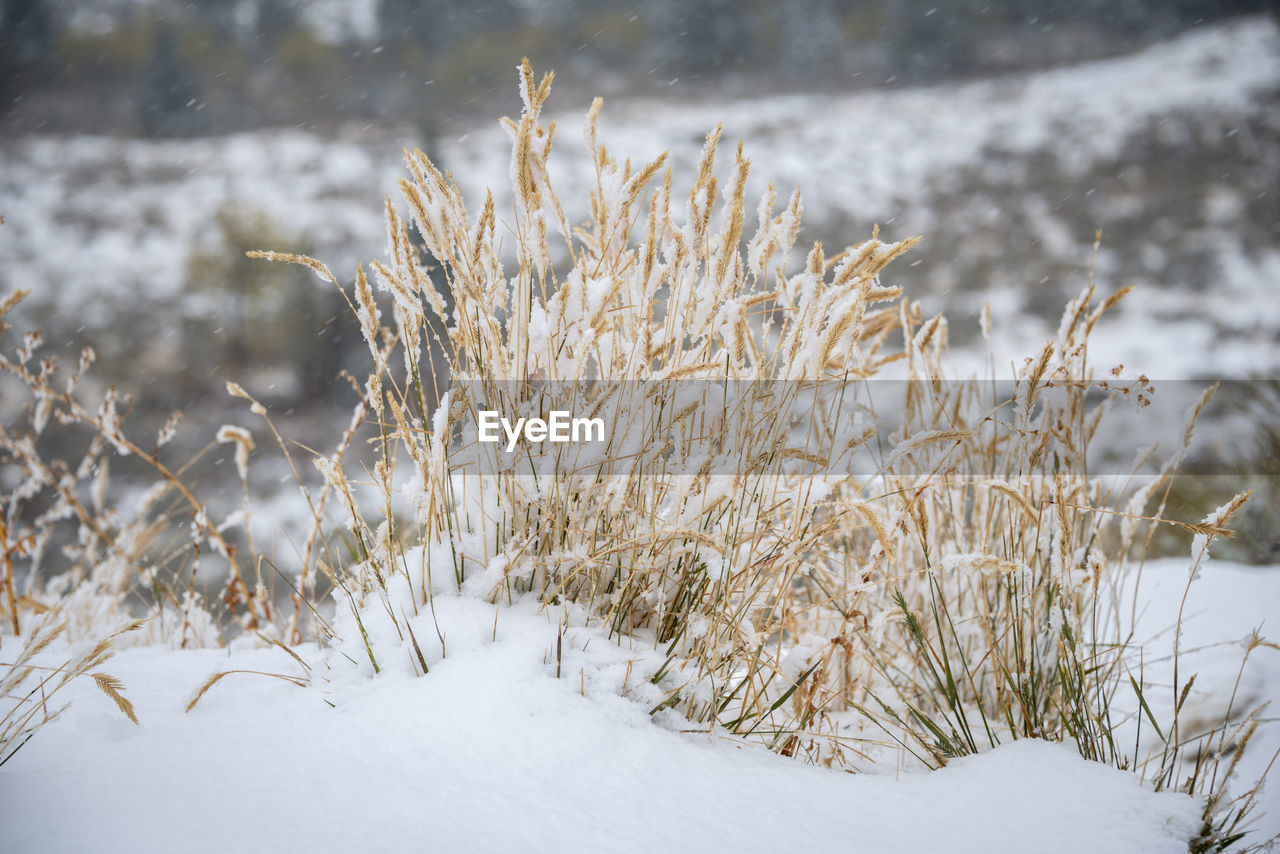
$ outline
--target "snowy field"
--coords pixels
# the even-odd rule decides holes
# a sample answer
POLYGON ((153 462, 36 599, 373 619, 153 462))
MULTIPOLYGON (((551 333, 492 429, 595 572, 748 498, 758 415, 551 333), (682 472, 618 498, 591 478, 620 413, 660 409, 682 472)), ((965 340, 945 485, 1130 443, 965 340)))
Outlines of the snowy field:
MULTIPOLYGON (((686 731, 677 718, 648 718, 655 688, 640 678, 658 664, 662 652, 639 640, 626 650, 569 614, 557 676, 556 636, 567 615, 529 603, 496 609, 466 594, 437 596, 435 622, 426 612, 413 620, 430 672, 419 678, 403 643, 371 628, 383 673, 353 664, 363 654, 357 642, 332 650, 301 648, 305 668, 276 648, 176 651, 154 646, 124 650, 106 667, 126 685, 141 724, 133 727, 87 679, 70 687, 71 709, 39 733, 0 773, 0 847, 7 851, 398 851, 418 848, 453 851, 741 851, 1102 852, 1181 852, 1197 825, 1198 804, 1184 795, 1153 793, 1133 776, 1081 759, 1070 747, 1024 740, 925 774, 890 756, 858 776, 801 765, 724 734, 686 731), (239 670, 211 687, 189 714, 183 710, 211 674, 239 670), (282 674, 309 683, 301 688, 260 673, 282 674), (437 640, 436 625, 446 640, 447 658, 437 640)), ((1239 661, 1239 636, 1247 625, 1272 626, 1280 593, 1280 570, 1212 564, 1203 567, 1183 635, 1185 672, 1202 672, 1190 705, 1212 716, 1230 695, 1239 661)), ((1150 564, 1143 577, 1140 628, 1152 664, 1168 654, 1186 575, 1185 560, 1150 564)), ((1240 701, 1280 700, 1280 653, 1267 648, 1249 662, 1240 701)), ((1240 776, 1257 775, 1280 745, 1280 731, 1263 729, 1240 776)), ((1265 836, 1280 832, 1274 782, 1262 800, 1271 813, 1257 830, 1265 836)))
MULTIPOLYGON (((147 628, 100 668, 120 680, 138 718, 135 726, 90 678, 75 678, 55 699, 71 705, 0 767, 0 851, 668 851, 1183 852, 1200 826, 1202 804, 1081 756, 1073 746, 1022 739, 930 772, 851 712, 840 734, 874 759, 851 774, 780 757, 753 741, 666 712, 657 674, 670 661, 650 630, 612 637, 579 605, 489 602, 495 563, 457 588, 437 578, 429 610, 394 588, 360 610, 322 603, 340 641, 288 650, 245 634, 222 648, 173 649, 147 628)), ((1085 285, 1096 225, 1112 216, 1122 237, 1098 252, 1096 273, 1104 293, 1120 287, 1137 268, 1139 291, 1091 338, 1091 364, 1164 378, 1276 376, 1280 368, 1280 247, 1274 227, 1275 187, 1256 178, 1280 173, 1276 108, 1280 85, 1280 28, 1262 17, 1193 32, 1130 57, 1005 79, 841 95, 794 95, 695 103, 619 99, 605 104, 599 129, 611 152, 639 164, 669 149, 678 187, 688 185, 708 129, 723 122, 725 160, 740 137, 754 165, 748 199, 771 182, 782 196, 801 186, 808 226, 800 242, 837 233, 858 242, 878 223, 888 239, 931 234, 954 257, 896 261, 885 277, 956 323, 962 372, 1031 355, 1057 327, 1044 308, 1085 285), (1207 172, 1188 168, 1182 208, 1160 209, 1180 175, 1144 159, 1146 151, 1208 153, 1207 172), (991 351, 962 335, 986 301, 993 312, 991 351)), ((400 146, 423 144, 397 128, 353 128, 340 140, 289 129, 174 142, 32 136, 0 141, 0 294, 31 287, 33 296, 7 320, 20 329, 37 321, 56 350, 97 339, 122 366, 114 377, 145 404, 148 378, 185 354, 181 317, 221 329, 216 296, 192 287, 193 259, 220 246, 219 216, 269 222, 271 235, 326 261, 343 280, 385 248, 382 199, 397 192, 400 146)), ((1240 665, 1251 628, 1273 636, 1280 613, 1280 566, 1248 567, 1210 560, 1188 586, 1188 559, 1151 561, 1122 594, 1154 703, 1173 706, 1172 688, 1198 676, 1184 703, 1186 727, 1273 703, 1236 773, 1236 791, 1247 790, 1280 751, 1280 650, 1260 646, 1240 665)), ((509 211, 510 139, 489 121, 429 144, 477 210, 485 185, 509 211)), ((579 137, 586 108, 551 97, 559 127, 552 176, 574 220, 593 186, 579 137)), ((32 662, 55 668, 94 644, 78 626, 32 662)), ((1280 834, 1276 781, 1261 792, 1252 842, 1280 834)), ((1116 697, 1120 739, 1151 747, 1136 700, 1116 697)), ((260 525, 305 513, 291 489, 264 498, 260 525)), ((221 376, 192 392, 224 400, 221 376)), ((0 662, 12 662, 20 643, 5 633, 0 662)), ((252 392, 272 378, 266 369, 243 379, 252 392)))

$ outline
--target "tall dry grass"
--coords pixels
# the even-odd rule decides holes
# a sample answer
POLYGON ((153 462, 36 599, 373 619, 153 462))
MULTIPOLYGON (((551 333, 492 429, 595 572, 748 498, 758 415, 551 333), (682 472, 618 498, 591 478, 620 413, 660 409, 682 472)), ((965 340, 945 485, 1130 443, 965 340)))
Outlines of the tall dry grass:
MULTIPOLYGON (((1205 798, 1201 851, 1235 843, 1256 802, 1256 789, 1232 796, 1225 783, 1258 723, 1259 709, 1236 709, 1194 733, 1183 715, 1192 677, 1175 669, 1171 691, 1152 690, 1124 585, 1136 583, 1155 527, 1181 450, 1166 451, 1153 477, 1131 481, 1089 475, 1090 446, 1112 407, 1142 407, 1151 385, 1093 374, 1087 343, 1096 324, 1128 291, 1101 297, 1092 281, 1066 309, 1057 336, 1015 370, 1011 395, 948 379, 946 319, 928 316, 879 276, 915 243, 871 240, 830 254, 820 245, 797 249, 802 208, 798 192, 780 205, 772 187, 755 206, 745 198, 749 163, 739 143, 726 174, 718 175, 719 129, 709 134, 692 187, 680 191, 665 156, 643 165, 613 157, 597 136, 598 100, 586 117, 586 140, 596 180, 582 224, 556 194, 548 169, 556 127, 542 118, 552 78, 536 79, 526 61, 519 74, 524 113, 508 122, 515 209, 500 216, 490 195, 470 209, 453 181, 419 151, 407 152, 402 208, 386 203, 389 255, 347 288, 318 260, 263 251, 257 256, 305 265, 342 293, 359 319, 372 361, 351 423, 333 453, 312 453, 323 484, 303 491, 314 526, 296 555, 290 607, 276 607, 254 548, 251 570, 176 475, 151 454, 161 491, 178 493, 193 524, 183 555, 210 548, 227 567, 220 615, 290 644, 332 632, 319 599, 329 586, 364 635, 364 619, 378 611, 398 624, 404 655, 425 665, 410 619, 448 585, 504 601, 578 602, 608 633, 651 642, 665 663, 642 676, 663 692, 653 710, 765 744, 782 755, 852 769, 886 755, 908 755, 929 768, 1019 737, 1069 741, 1087 758, 1135 771, 1155 785, 1205 798), (482 411, 534 417, 558 408, 609 417, 605 440, 577 445, 524 445, 513 455, 476 441, 482 411), (348 470, 343 461, 364 428, 377 456, 367 470, 348 470), (892 390, 890 423, 871 389, 892 390), (326 535, 327 514, 343 517, 326 535)), ((21 512, 34 485, 7 494, 5 539, 7 608, 19 630, 10 554, 29 561, 28 595, 66 611, 81 588, 103 595, 158 584, 153 616, 184 614, 181 638, 202 604, 151 563, 146 520, 102 531, 66 472, 38 462, 35 440, 51 411, 98 434, 82 483, 105 451, 148 455, 122 434, 111 396, 95 413, 22 357, 0 361, 34 393, 28 430, 0 432, 0 447, 81 531, 83 558, 55 581, 39 574, 39 544, 50 519, 21 512)), ((1248 496, 1241 494, 1204 520, 1191 524, 1197 565, 1248 496)), ((224 429, 245 482, 249 435, 224 429)), ((263 421, 305 486, 298 454, 263 421)))
MULTIPOLYGON (((572 222, 548 175, 555 126, 541 120, 551 77, 536 80, 527 63, 521 70, 522 116, 509 122, 514 211, 501 221, 489 196, 472 213, 453 181, 419 152, 408 152, 403 215, 388 202, 389 259, 373 265, 376 284, 390 296, 392 327, 383 329, 373 290, 361 272, 350 297, 376 365, 365 383, 368 404, 381 424, 382 457, 374 472, 385 509, 396 505, 398 482, 410 482, 415 514, 365 514, 348 499, 361 557, 343 581, 357 614, 403 575, 421 607, 429 604, 433 575, 484 588, 495 603, 523 596, 584 604, 610 632, 644 637, 666 653, 666 664, 648 677, 666 693, 653 712, 671 709, 693 722, 762 741, 781 753, 844 767, 865 762, 879 738, 931 766, 1020 737, 1071 741, 1085 757, 1139 772, 1157 785, 1207 797, 1203 846, 1235 837, 1254 797, 1228 802, 1223 783, 1257 723, 1258 709, 1235 710, 1207 731, 1187 732, 1180 722, 1190 677, 1175 671, 1171 705, 1160 709, 1149 691, 1122 586, 1139 572, 1182 450, 1168 450, 1155 475, 1131 486, 1088 474, 1089 447, 1110 406, 1143 406, 1150 382, 1095 377, 1088 358, 1088 336, 1127 290, 1100 299, 1092 283, 1068 306, 1056 337, 1018 368, 1011 400, 991 399, 982 384, 947 382, 945 319, 926 318, 879 274, 914 243, 871 240, 828 256, 820 244, 795 257, 801 211, 798 194, 779 207, 771 189, 752 211, 744 197, 749 163, 739 145, 723 183, 715 171, 720 132, 709 133, 693 187, 680 193, 664 157, 646 165, 617 160, 597 139, 598 100, 587 115, 586 141, 597 179, 585 224, 572 222), (603 447, 527 447, 506 458, 475 441, 482 411, 544 416, 558 405, 612 417, 603 447), (897 368, 908 378, 892 435, 851 425, 867 380, 897 368), (410 231, 415 229, 445 284, 436 286, 410 231), (749 390, 728 402, 707 392, 728 382, 749 390), (842 463, 861 451, 877 460, 871 473, 842 463), (434 387, 436 353, 447 361, 448 388, 434 387), (1157 735, 1154 741, 1117 737, 1127 724, 1157 735), (807 423, 794 430, 800 399, 807 423)), ((1242 494, 1191 529, 1198 563, 1248 496, 1242 494)), ((349 480, 333 460, 319 461, 335 491, 349 480)), ((337 280, 318 262, 294 258, 334 284, 337 280)), ((1187 422, 1185 448, 1204 400, 1187 422)))

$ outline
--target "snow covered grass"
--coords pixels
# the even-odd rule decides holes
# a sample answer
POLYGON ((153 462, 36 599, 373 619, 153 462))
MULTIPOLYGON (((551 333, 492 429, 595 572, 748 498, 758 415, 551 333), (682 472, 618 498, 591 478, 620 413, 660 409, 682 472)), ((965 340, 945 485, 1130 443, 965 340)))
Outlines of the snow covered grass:
MULTIPOLYGON (((542 115, 550 84, 523 66, 523 115, 508 122, 510 214, 501 217, 491 193, 475 209, 421 151, 408 153, 402 212, 387 202, 388 258, 371 266, 393 309, 387 325, 363 269, 347 288, 319 260, 261 252, 309 268, 351 303, 372 360, 351 424, 332 453, 289 448, 251 394, 232 384, 294 466, 311 460, 325 481, 313 490, 297 478, 314 527, 291 555, 263 554, 233 532, 249 523, 250 507, 219 521, 155 450, 126 437, 114 398, 86 407, 50 361, 34 362, 35 338, 0 362, 32 395, 26 424, 2 431, 7 642, 42 667, 56 667, 63 647, 38 650, 40 630, 95 644, 143 611, 149 619, 129 636, 157 643, 118 655, 121 679, 91 686, 158 719, 149 756, 172 752, 235 783, 252 767, 257 781, 229 803, 259 812, 283 786, 298 802, 336 803, 314 783, 322 773, 348 775, 361 790, 385 792, 357 762, 386 771, 398 799, 339 806, 310 826, 332 848, 379 814, 392 835, 417 827, 414 775, 443 755, 442 785, 511 767, 517 784, 552 787, 537 803, 513 793, 509 822, 445 823, 447 839, 495 845, 527 832, 542 808, 563 816, 552 781, 570 798, 622 798, 632 782, 664 809, 704 771, 727 786, 758 780, 760 797, 722 793, 726 832, 750 844, 831 845, 845 836, 779 825, 800 801, 832 816, 861 791, 885 812, 865 825, 869 851, 938 843, 951 815, 970 849, 1016 850, 1048 826, 1059 850, 1212 850, 1235 841, 1257 805, 1258 777, 1233 783, 1267 693, 1236 690, 1269 646, 1254 635, 1235 660, 1242 676, 1226 706, 1195 702, 1179 631, 1208 548, 1249 496, 1243 493, 1199 522, 1164 519, 1164 498, 1195 424, 1192 412, 1181 448, 1151 449, 1159 474, 1130 482, 1087 476, 1088 447, 1109 408, 1141 408, 1150 381, 1093 375, 1089 335, 1127 291, 1101 296, 1092 282, 1067 308, 1057 333, 1015 367, 1012 402, 985 398, 983 385, 948 381, 946 319, 927 316, 880 276, 914 241, 797 250, 801 199, 748 201, 749 161, 740 145, 726 174, 717 164, 720 130, 708 134, 687 191, 662 155, 644 165, 614 158, 596 136, 597 102, 587 117, 588 221, 572 226, 550 168, 555 129, 542 115), (607 439, 593 446, 530 446, 506 457, 475 441, 481 411, 540 416, 564 402, 611 418, 607 439), (1146 547, 1154 527, 1172 523, 1195 535, 1170 644, 1138 633, 1146 547), (104 484, 110 450, 151 464, 159 486, 127 515, 110 506, 104 484), (892 369, 906 372, 900 422, 879 433, 866 381, 892 369), (897 788, 783 765, 765 751, 840 770, 943 769, 897 788), (38 439, 49 426, 87 429, 96 436, 78 467, 47 461, 38 439), (214 745, 235 733, 262 764, 230 762, 214 745), (942 797, 933 827, 906 817, 914 797, 942 797), (369 468, 343 465, 357 438, 369 438, 378 456, 369 468), (194 578, 221 571, 227 582, 216 603, 204 602, 194 578), (733 760, 656 727, 739 748, 733 760), (191 522, 181 537, 157 544, 167 515, 191 522), (981 812, 964 810, 968 785, 992 799, 981 812), (223 644, 228 652, 193 656, 161 649, 223 644), (203 672, 179 705, 171 686, 198 669, 203 672), (477 748, 472 757, 445 749, 444 731, 477 748), (570 770, 597 754, 613 763, 580 776, 570 770), (1037 822, 1009 815, 1028 802, 1037 822)), ((172 790, 174 773, 110 746, 142 737, 90 718, 45 749, 23 746, 45 717, 39 670, 13 665, 7 695, 23 721, 4 742, 4 785, 36 793, 61 783, 69 752, 94 754, 98 775, 119 766, 156 794, 172 790)), ((537 842, 551 848, 563 826, 582 850, 632 827, 552 818, 537 842)), ((219 431, 245 483, 250 434, 226 426, 219 431)), ((49 830, 26 822, 5 833, 35 841, 49 830)), ((435 815, 448 815, 458 800, 436 789, 435 815)), ((90 812, 116 816, 120 799, 105 795, 90 812)))

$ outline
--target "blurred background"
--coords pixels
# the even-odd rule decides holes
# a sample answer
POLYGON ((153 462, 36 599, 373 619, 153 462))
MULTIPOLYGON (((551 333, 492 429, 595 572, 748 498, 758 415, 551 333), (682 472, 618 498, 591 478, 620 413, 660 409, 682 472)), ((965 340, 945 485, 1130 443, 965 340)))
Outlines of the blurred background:
MULTIPOLYGON (((264 402, 287 434, 318 448, 335 442, 355 398, 339 371, 363 375, 366 350, 340 294, 303 270, 244 258, 248 248, 308 252, 325 261, 345 281, 383 250, 382 203, 401 175, 400 149, 420 146, 455 176, 476 205, 489 185, 503 203, 508 151, 496 118, 519 112, 514 72, 522 56, 557 75, 550 105, 560 124, 556 181, 571 213, 585 213, 588 163, 580 156, 582 118, 594 95, 606 98, 600 132, 613 153, 644 161, 670 149, 679 180, 692 170, 707 130, 723 122, 726 141, 746 140, 756 193, 771 181, 783 197, 800 185, 807 205, 802 239, 838 246, 863 241, 877 224, 887 240, 922 234, 926 241, 891 273, 928 313, 947 312, 960 370, 1007 366, 1052 335, 1065 302, 1095 277, 1104 293, 1134 283, 1139 290, 1099 333, 1094 360, 1155 378, 1254 377, 1264 389, 1280 368, 1280 29, 1270 0, 665 0, 634 6, 611 0, 2 0, 0 49, 0 294, 28 287, 34 294, 8 320, 19 330, 43 328, 46 352, 73 355, 89 343, 100 353, 89 398, 113 384, 132 396, 137 431, 156 430, 174 407, 186 411, 179 447, 194 453, 223 422, 261 427, 223 388, 233 378, 264 402), (990 346, 977 333, 984 303, 994 319, 990 346)), ((1224 434, 1215 453, 1252 477, 1280 475, 1275 407, 1248 416, 1267 429, 1224 434)), ((1265 519, 1241 557, 1280 560, 1276 532, 1265 519)), ((16 389, 0 384, 0 416, 11 419, 26 402, 16 389)), ((1219 502, 1212 489, 1184 497, 1190 513, 1219 502)), ((289 482, 289 472, 266 467, 264 478, 289 482)))

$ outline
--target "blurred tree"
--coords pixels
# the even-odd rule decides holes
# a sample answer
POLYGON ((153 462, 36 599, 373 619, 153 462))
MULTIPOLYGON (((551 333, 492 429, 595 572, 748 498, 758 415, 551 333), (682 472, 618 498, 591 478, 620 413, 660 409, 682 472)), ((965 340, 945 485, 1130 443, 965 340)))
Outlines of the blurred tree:
POLYGON ((898 0, 887 5, 885 38, 891 47, 895 65, 892 73, 912 81, 971 74, 979 67, 981 60, 978 43, 997 6, 988 0, 953 0, 945 4, 936 0, 898 0))
POLYGON ((762 50, 762 36, 769 27, 768 5, 741 0, 662 0, 648 7, 649 39, 653 58, 668 70, 700 73, 711 73, 734 70, 750 64, 771 64, 770 52, 762 50))
POLYGON ((240 35, 240 25, 237 19, 241 5, 240 0, 205 0, 192 10, 199 18, 200 22, 218 44, 224 46, 230 45, 237 41, 240 35))
POLYGON ((451 0, 382 0, 379 9, 379 21, 382 39, 393 44, 411 44, 430 49, 445 49, 484 32, 501 32, 516 29, 524 23, 524 14, 519 4, 513 0, 475 0, 465 3, 458 3, 451 0))
POLYGON ((394 44, 412 43, 425 47, 437 47, 442 43, 444 34, 438 22, 441 4, 419 0, 382 0, 379 9, 379 21, 381 37, 384 41, 394 44))
POLYGON ((254 51, 260 62, 274 55, 278 48, 299 26, 297 5, 295 0, 260 0, 257 7, 257 13, 254 31, 254 51))
POLYGON ((199 135, 208 131, 208 119, 200 108, 200 88, 196 69, 182 57, 174 31, 166 21, 157 21, 154 28, 151 53, 144 68, 138 95, 138 112, 141 129, 145 135, 156 137, 179 137, 199 135))
POLYGON ((798 75, 829 73, 837 67, 844 47, 841 0, 802 0, 781 6, 775 13, 779 16, 778 26, 779 42, 778 53, 779 63, 784 71, 798 75))
POLYGON ((0 89, 5 105, 12 101, 11 94, 20 92, 30 85, 48 80, 56 74, 59 64, 57 53, 57 22, 46 0, 4 0, 0 10, 0 89))

